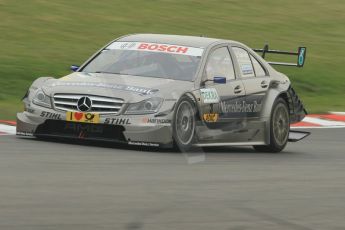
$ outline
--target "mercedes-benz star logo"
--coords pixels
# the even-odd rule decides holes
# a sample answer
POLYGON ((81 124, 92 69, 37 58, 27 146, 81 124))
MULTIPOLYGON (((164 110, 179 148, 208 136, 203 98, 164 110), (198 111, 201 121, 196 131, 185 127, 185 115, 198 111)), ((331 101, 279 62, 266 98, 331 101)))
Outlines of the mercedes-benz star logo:
POLYGON ((90 110, 92 106, 92 102, 90 98, 88 97, 82 97, 78 100, 77 105, 77 107, 80 111, 85 112, 89 111, 90 110))

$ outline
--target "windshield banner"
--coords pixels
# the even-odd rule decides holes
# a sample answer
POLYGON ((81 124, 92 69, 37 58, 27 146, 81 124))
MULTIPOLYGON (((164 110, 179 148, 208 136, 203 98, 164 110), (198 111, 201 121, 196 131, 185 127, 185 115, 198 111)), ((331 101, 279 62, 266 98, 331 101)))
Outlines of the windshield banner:
POLYGON ((191 47, 174 45, 164 44, 153 43, 139 42, 114 42, 105 49, 129 50, 143 51, 156 52, 169 53, 174 54, 178 54, 192 56, 201 56, 203 52, 203 48, 199 48, 191 47))

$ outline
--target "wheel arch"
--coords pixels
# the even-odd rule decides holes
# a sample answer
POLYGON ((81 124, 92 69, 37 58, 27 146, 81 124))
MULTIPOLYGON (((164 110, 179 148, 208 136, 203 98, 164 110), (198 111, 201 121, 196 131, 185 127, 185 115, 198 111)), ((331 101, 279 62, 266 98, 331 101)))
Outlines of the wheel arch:
POLYGON ((291 114, 290 109, 292 105, 291 104, 289 99, 289 95, 288 95, 287 91, 283 91, 285 92, 281 92, 278 96, 277 98, 282 98, 286 103, 288 108, 289 114, 291 114))
POLYGON ((289 86, 285 87, 287 88, 276 87, 278 88, 270 88, 267 93, 266 96, 264 105, 262 111, 261 115, 261 119, 265 122, 265 143, 268 144, 270 143, 270 131, 269 133, 270 127, 270 122, 272 110, 275 102, 278 98, 282 98, 287 103, 288 109, 290 112, 289 100, 289 96, 288 92, 289 86))
POLYGON ((200 103, 198 103, 198 101, 196 97, 193 93, 189 92, 185 92, 187 93, 182 94, 178 102, 177 101, 177 105, 178 103, 182 97, 186 96, 187 97, 194 103, 196 110, 196 114, 195 114, 197 118, 201 119, 200 120, 202 119, 202 115, 200 113, 201 109, 200 111, 200 103))
POLYGON ((281 98, 286 102, 288 109, 290 120, 290 124, 293 124, 303 120, 303 119, 307 113, 307 112, 304 107, 303 104, 297 95, 294 89, 289 84, 288 88, 281 91, 277 91, 274 95, 274 97, 271 97, 266 103, 266 108, 265 106, 263 117, 269 118, 275 101, 279 98, 281 98))

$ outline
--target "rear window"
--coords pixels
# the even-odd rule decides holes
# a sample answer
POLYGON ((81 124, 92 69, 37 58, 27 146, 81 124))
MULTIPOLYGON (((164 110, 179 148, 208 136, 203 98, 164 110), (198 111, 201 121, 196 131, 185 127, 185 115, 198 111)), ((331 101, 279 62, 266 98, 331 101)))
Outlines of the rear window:
POLYGON ((266 72, 262 66, 253 55, 250 55, 254 68, 256 77, 262 77, 267 75, 266 72))
POLYGON ((255 77, 254 69, 252 64, 251 60, 247 51, 241 48, 237 47, 234 47, 232 48, 237 59, 243 77, 255 77))

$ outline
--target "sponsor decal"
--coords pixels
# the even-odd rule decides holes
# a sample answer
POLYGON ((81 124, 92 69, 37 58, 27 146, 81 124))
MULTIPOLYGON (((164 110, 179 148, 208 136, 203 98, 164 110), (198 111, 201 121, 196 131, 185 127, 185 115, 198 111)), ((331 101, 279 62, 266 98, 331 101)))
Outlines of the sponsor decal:
POLYGON ((152 89, 141 87, 134 86, 130 86, 118 84, 107 84, 103 83, 85 82, 57 82, 52 84, 52 87, 61 86, 69 86, 88 87, 94 87, 110 89, 119 90, 128 91, 139 94, 140 95, 151 95, 159 91, 158 89, 152 89))
POLYGON ((159 144, 157 143, 144 142, 134 141, 129 141, 128 144, 130 145, 145 146, 155 147, 159 147, 159 144))
POLYGON ((207 122, 217 122, 219 117, 219 114, 215 113, 206 113, 208 114, 203 114, 203 120, 207 122))
POLYGON ((35 110, 30 108, 24 107, 24 111, 30 113, 35 113, 35 110))
POLYGON ((253 68, 251 64, 242 64, 241 66, 241 70, 243 74, 244 75, 253 74, 253 68))
POLYGON ((119 46, 121 47, 119 48, 124 49, 130 49, 136 46, 136 43, 134 42, 125 42, 119 46))
POLYGON ((261 110, 262 104, 260 104, 256 101, 253 101, 253 103, 248 103, 245 101, 240 102, 236 101, 235 103, 227 103, 226 101, 222 101, 221 104, 221 109, 222 113, 249 113, 260 112, 261 110))
POLYGON ((66 123, 64 129, 67 130, 73 131, 73 132, 82 134, 86 134, 87 132, 92 133, 103 133, 103 127, 98 125, 81 124, 77 123, 66 123))
POLYGON ((16 135, 27 136, 33 136, 33 133, 29 132, 16 132, 16 135))
POLYGON ((164 52, 175 53, 181 53, 185 54, 188 50, 188 47, 184 47, 172 45, 167 45, 151 43, 141 43, 138 48, 140 50, 160 51, 164 52))
POLYGON ((44 111, 42 111, 40 115, 40 117, 46 118, 50 119, 61 120, 61 114, 55 113, 44 111))
POLYGON ((113 43, 106 48, 108 49, 129 50, 156 52, 169 53, 176 54, 192 56, 201 56, 203 52, 202 48, 189 47, 169 44, 150 43, 140 42, 115 42, 113 43))
POLYGON ((155 118, 144 118, 141 120, 145 123, 158 124, 166 124, 171 123, 171 119, 167 119, 155 118))
POLYGON ((106 118, 104 124, 119 125, 127 125, 131 124, 130 120, 127 118, 106 118))
POLYGON ((66 115, 66 121, 78 122, 89 123, 99 123, 100 121, 100 115, 97 113, 92 113, 74 112, 67 112, 66 115))
POLYGON ((202 98, 204 103, 208 104, 215 103, 219 103, 219 97, 216 89, 214 88, 207 88, 203 89, 200 89, 202 98))
POLYGON ((305 52, 306 48, 305 47, 301 47, 300 50, 298 58, 298 65, 301 66, 303 65, 305 56, 305 52))

